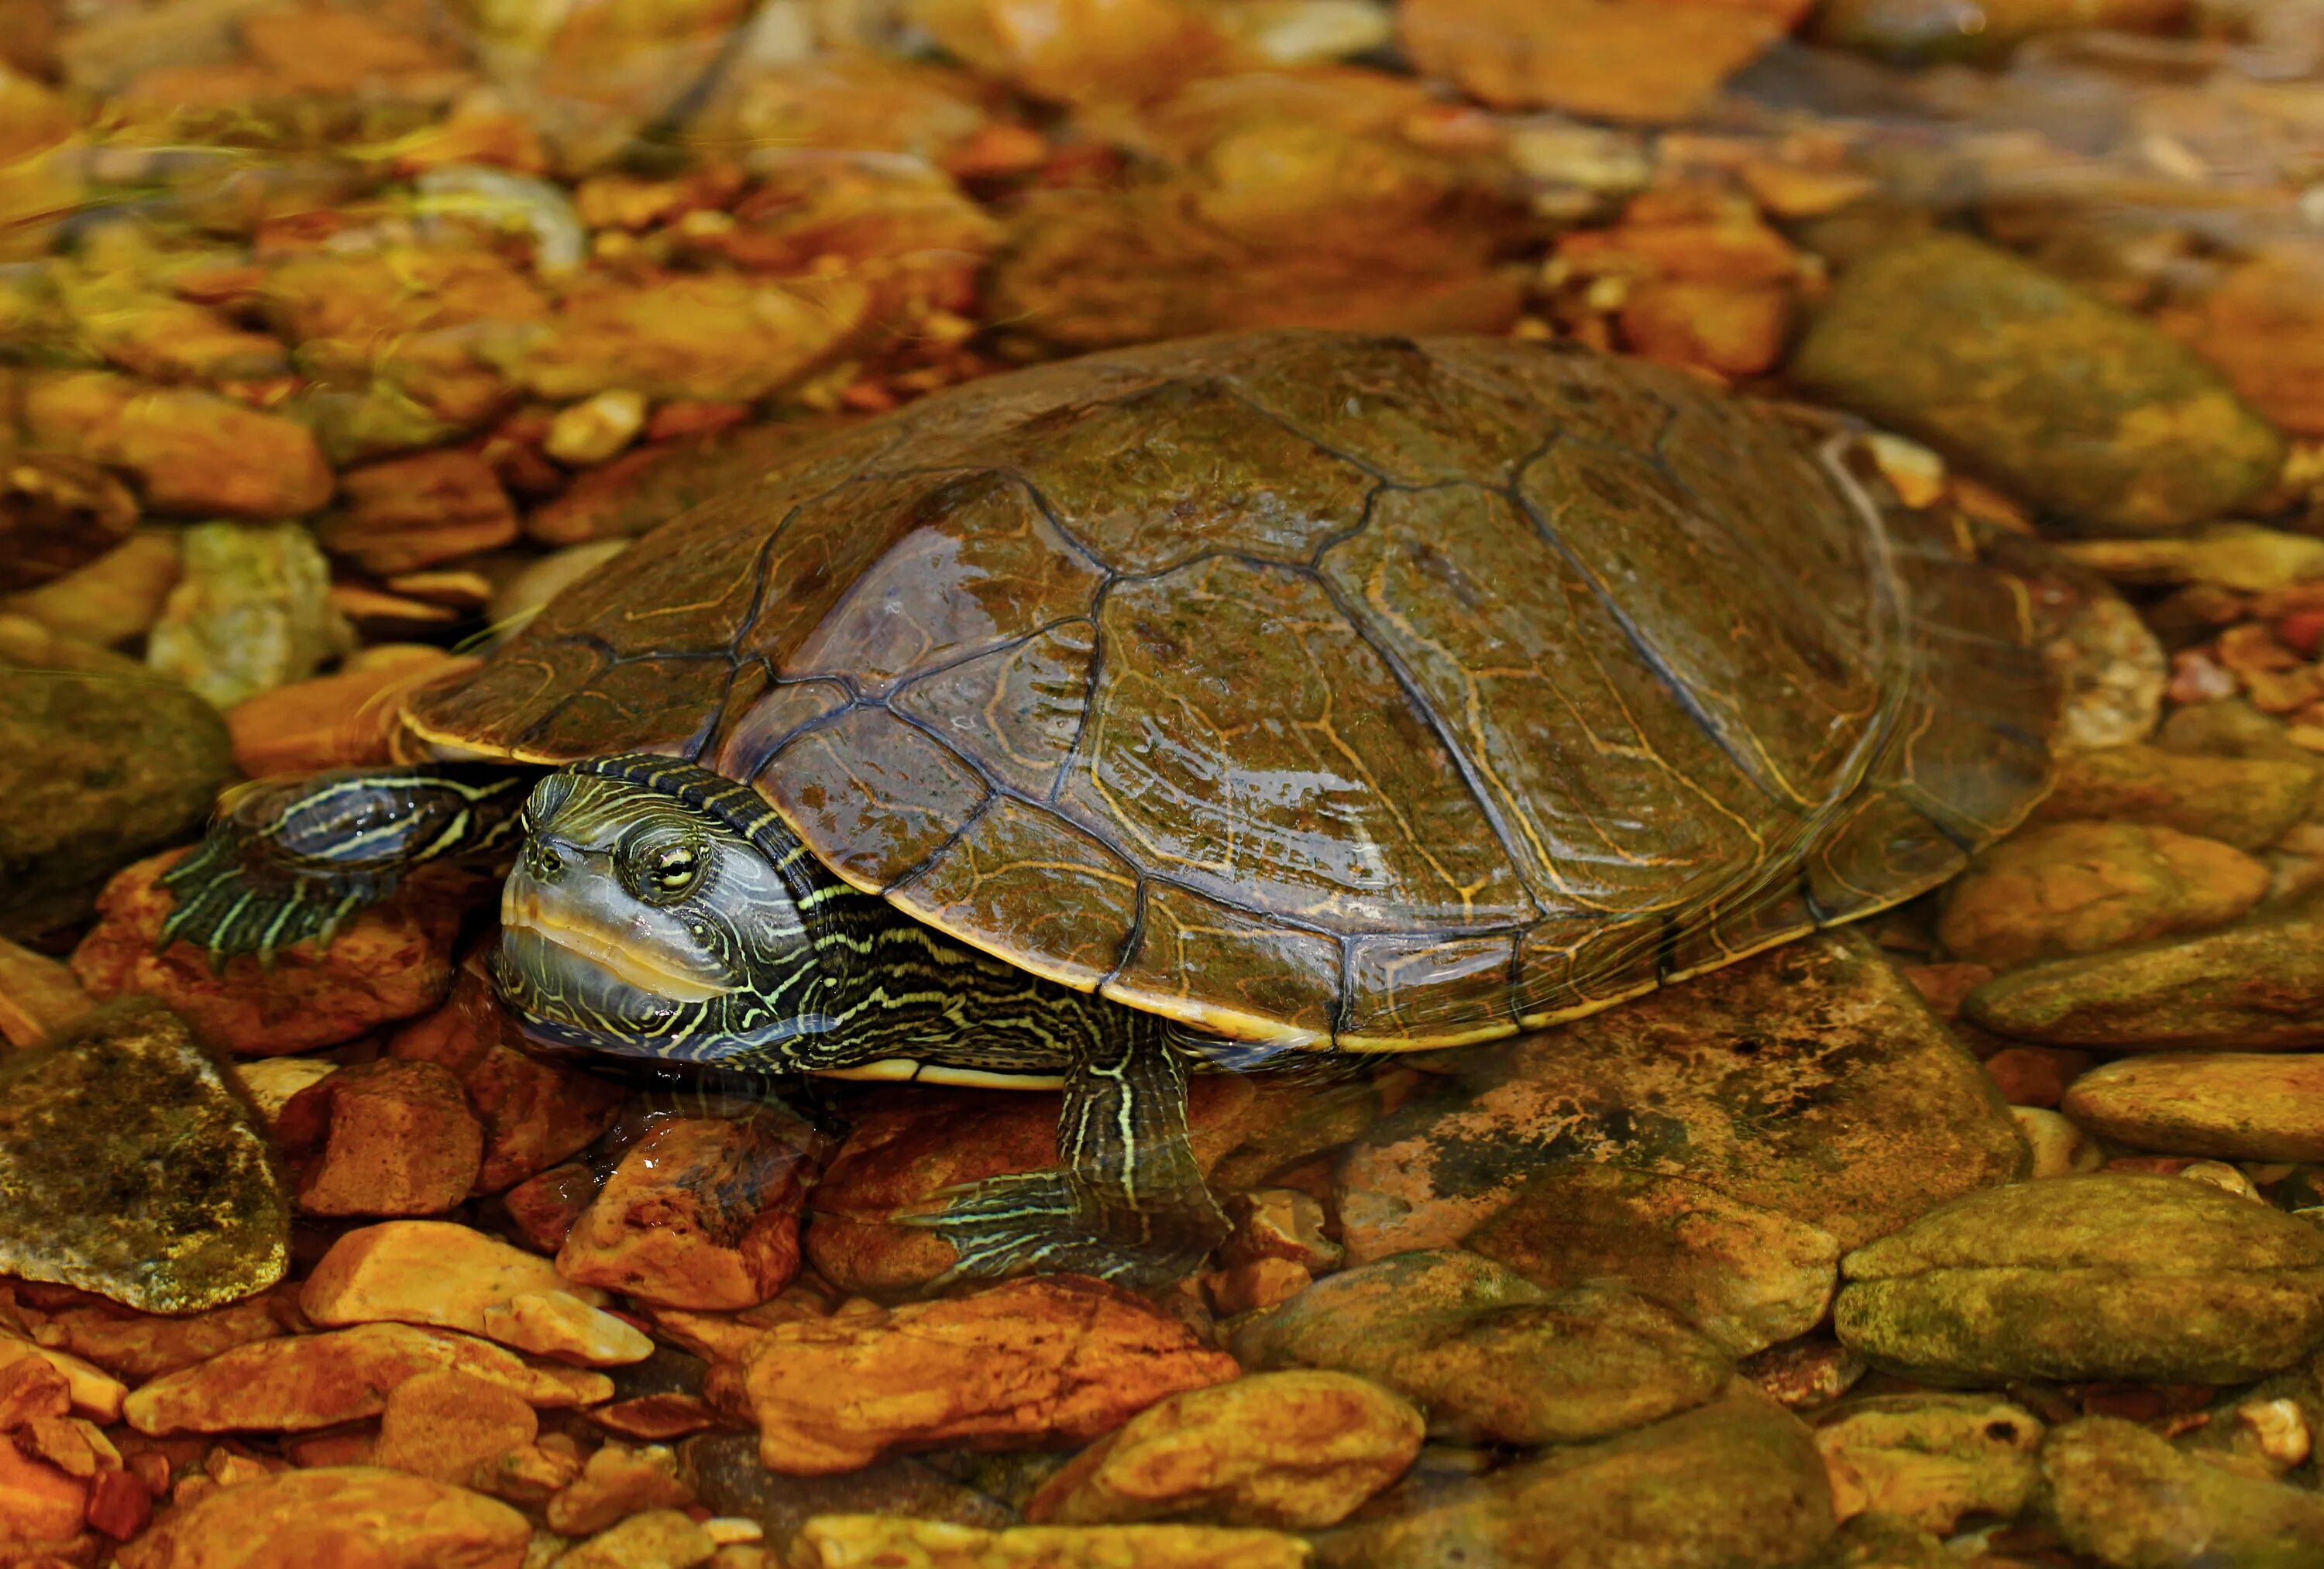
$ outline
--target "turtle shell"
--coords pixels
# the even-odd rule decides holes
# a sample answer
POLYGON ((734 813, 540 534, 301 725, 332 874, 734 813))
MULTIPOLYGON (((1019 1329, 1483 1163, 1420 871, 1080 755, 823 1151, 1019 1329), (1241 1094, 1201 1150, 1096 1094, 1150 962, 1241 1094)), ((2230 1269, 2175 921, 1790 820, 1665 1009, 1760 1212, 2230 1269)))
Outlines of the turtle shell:
POLYGON ((1500 340, 1273 334, 1152 346, 990 378, 820 442, 751 485, 682 514, 562 596, 464 684, 414 699, 409 730, 437 750, 551 763, 631 748, 687 756, 755 786, 834 872, 947 933, 1044 976, 1236 1038, 1384 1049, 1454 1044, 1577 1014, 1923 891, 2018 820, 2046 786, 2052 706, 2020 583, 1977 563, 1923 518, 1877 515, 1796 424, 1647 364, 1500 340))

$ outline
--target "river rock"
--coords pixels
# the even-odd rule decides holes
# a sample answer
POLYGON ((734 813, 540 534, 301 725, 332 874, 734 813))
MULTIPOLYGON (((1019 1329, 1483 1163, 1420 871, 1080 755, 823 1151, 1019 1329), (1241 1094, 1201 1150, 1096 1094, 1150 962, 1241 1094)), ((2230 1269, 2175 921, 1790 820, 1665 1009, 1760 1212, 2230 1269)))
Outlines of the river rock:
POLYGON ((2079 1078, 2068 1091, 2061 1108, 2079 1124, 2116 1144, 2177 1154, 2266 1161, 2324 1161, 2324 1056, 2208 1052, 2163 1054, 2110 1062, 2079 1078))
POLYGON ((818 1516, 872 1514, 996 1529, 1014 1523, 1014 1512, 994 1499, 941 1473, 922 1460, 908 1456, 876 1462, 859 1470, 824 1476, 793 1476, 770 1471, 760 1464, 756 1435, 716 1432, 687 1440, 680 1451, 686 1471, 696 1478, 699 1500, 720 1515, 754 1520, 765 1531, 765 1543, 779 1562, 788 1562, 795 1537, 808 1520, 818 1516))
POLYGON ((1074 1458, 1028 1501, 1025 1517, 1037 1524, 1123 1524, 1195 1516, 1213 1523, 1305 1531, 1335 1525, 1406 1471, 1421 1447, 1425 1425, 1421 1412, 1405 1399, 1366 1380, 1332 1372, 1286 1372, 1259 1374, 1169 1397, 1140 1413, 1074 1458))
POLYGON ((187 687, 161 679, 131 680, 53 670, 33 670, 0 661, 0 800, 8 803, 0 812, 0 935, 29 937, 88 914, 105 879, 140 855, 193 834, 208 816, 218 791, 235 775, 226 729, 217 713, 187 687))
POLYGON ((557 1271, 569 1281, 625 1292, 652 1304, 711 1310, 754 1307, 778 1293, 798 1269, 798 1215, 806 1186, 806 1156, 758 1120, 683 1116, 659 1121, 623 1153, 615 1170, 568 1234, 558 1255, 557 1271))
POLYGON ((1832 1484, 1835 1510, 1843 1519, 1871 1509, 1908 1522, 1923 1530, 1949 1536, 1964 1516, 1979 1512, 2010 1519, 2023 1510, 2041 1479, 2037 1455, 2046 1427, 2031 1413, 1997 1396, 1910 1393, 1856 1399, 1817 1418, 1813 1424, 1814 1438, 1832 1484))
POLYGON ((1819 9, 1812 34, 1819 42, 1871 53, 1900 62, 1964 61, 1990 62, 2003 59, 2021 42, 2043 33, 2096 29, 2126 32, 2168 32, 2176 27, 2183 14, 2176 0, 1979 0, 1972 13, 1920 0, 1832 0, 1819 9))
POLYGON ((2324 1044, 2324 904, 2314 900, 2220 931, 2127 949, 2047 961, 1997 977, 1974 989, 1963 1002, 1964 1019, 1999 1034, 2056 1045, 2128 1051, 2181 1049, 2271 1051, 2324 1044))
POLYGON ((2312 758, 2186 753, 2140 744, 2070 754, 2061 758, 2053 789, 2034 813, 2034 822, 2089 819, 2148 824, 2255 851, 2270 844, 2310 810, 2323 770, 2312 758))
POLYGON ((2267 866, 2232 846, 2164 828, 2131 822, 2079 821, 2052 822, 2023 830, 1980 853, 1969 870, 1947 887, 1938 933, 1947 950, 1960 959, 2006 968, 2044 959, 2119 947, 2226 924, 2257 904, 2269 890, 2267 866))
POLYGON ((2016 256, 1960 235, 1943 234, 1877 250, 1845 271, 1793 359, 1790 374, 1804 388, 1923 441, 2013 493, 2084 522, 2130 530, 2163 530, 2227 513, 2269 486, 2283 460, 2282 437, 2239 400, 2216 372, 2141 317, 2101 302, 2016 256))
POLYGON ((173 1511, 153 1530, 117 1551, 120 1569, 303 1569, 327 1564, 362 1565, 362 1569, 518 1569, 524 1564, 532 1528, 514 1509, 476 1493, 406 1473, 367 1466, 290 1470, 208 1492, 173 1511))
POLYGON ((2109 1569, 2153 1569, 2216 1564, 2241 1569, 2302 1569, 2324 1561, 2324 1499, 2313 1491, 2233 1472, 2187 1455, 2151 1431, 2126 1419, 2092 1416, 2058 1428, 2043 1446, 2041 1463, 2049 1489, 2047 1509, 2068 1545, 2109 1569))
POLYGON ((2168 657, 2154 632, 2122 596, 2096 580, 2069 583, 2062 576, 2044 588, 2071 595, 2043 647, 2044 661, 2060 686, 2060 710, 2052 746, 2061 756, 2143 742, 2155 732, 2171 674, 2168 657))
POLYGON ((1499 1264, 1460 1250, 1404 1253, 1330 1277, 1238 1329, 1232 1349, 1247 1368, 1330 1368, 1370 1379, 1417 1403, 1429 1414, 1431 1435, 1460 1441, 1524 1445, 1577 1442, 1635 1427, 1711 1399, 1728 1382, 1731 1366, 1719 1348, 1664 1308, 1620 1287, 1586 1287, 1550 1293, 1499 1264))
POLYGON ((102 1011, 51 1046, 13 1053, 0 1066, 0 1271, 31 1280, 68 1283, 141 1309, 181 1313, 213 1308, 254 1294, 280 1279, 287 1264, 289 1215, 284 1190, 255 1115, 219 1063, 196 1043, 181 1021, 155 1004, 131 1000, 102 1011))
POLYGON ((2015 1185, 1960 1198, 1844 1258, 1834 1320, 1840 1338, 1881 1368, 1928 1383, 1958 1384, 2033 1379, 2236 1383, 2292 1364, 2324 1340, 2324 1232, 2267 1207, 2179 1177, 2108 1172, 2015 1185))
POLYGON ((1570 1161, 1538 1172, 1508 1206, 1468 1237, 1465 1247, 1507 1265, 1545 1289, 1611 1280, 1671 1307, 1730 1355, 1741 1357, 1806 1333, 1822 1319, 1836 1287, 1840 1243, 1821 1228, 1728 1197, 1698 1182, 1640 1171, 1570 1161))
POLYGON ((329 597, 329 564, 310 531, 298 524, 250 525, 211 522, 187 528, 182 542, 183 577, 171 592, 148 639, 148 662, 155 670, 185 684, 222 710, 264 690, 312 676, 325 661, 352 648, 355 637, 329 597))
POLYGON ((1310 1561, 1307 1546, 1296 1537, 1270 1531, 1179 1525, 1079 1527, 1026 1527, 993 1531, 965 1525, 869 1515, 832 1515, 811 1519, 800 1532, 789 1562, 800 1569, 872 1569, 873 1565, 910 1564, 915 1569, 1299 1569, 1310 1561))
POLYGON ((742 1368, 743 1390, 761 1428, 761 1458, 770 1470, 807 1476, 853 1470, 899 1450, 960 1445, 996 1449, 1091 1440, 1171 1393, 1226 1381, 1238 1372, 1233 1357, 1205 1348, 1187 1328, 1136 1296, 1079 1276, 1052 1276, 1013 1281, 962 1298, 911 1304, 892 1309, 779 1324, 758 1338, 742 1368))
POLYGON ((300 1175, 296 1205, 303 1214, 335 1216, 433 1215, 451 1209, 469 1194, 480 1167, 483 1135, 455 1078, 434 1062, 381 1060, 341 1069, 319 1083, 314 1092, 327 1108, 327 1133, 321 1152, 300 1175))
POLYGON ((1335 1569, 1439 1569, 1445 1564, 1471 1564, 1502 1569, 1774 1569, 1806 1559, 1832 1534, 1834 1522, 1824 1468, 1805 1427, 1758 1391, 1738 1383, 1722 1398, 1650 1426, 1593 1443, 1561 1445, 1468 1482, 1381 1502, 1374 1515, 1319 1539, 1318 1562, 1335 1569))
MULTIPOLYGON (((2324 759, 2290 740, 2286 723, 2276 716, 2261 711, 2246 698, 2236 697, 2176 706, 2156 732, 2154 747, 2181 759, 2256 759, 2281 763, 2307 773, 2311 778, 2324 777, 2324 759)), ((2234 842, 2229 831, 2219 831, 2209 835, 2234 842)), ((2216 812, 2219 803, 2208 802, 2204 804, 2216 812)), ((2218 775, 2181 775, 2184 779, 2218 775)), ((2174 812, 2187 808, 2174 803, 2174 812)), ((2125 791, 2126 801, 2137 799, 2125 791)))
POLYGON ((1950 1197, 2011 1178, 2021 1170, 2026 1151, 1991 1082, 1895 968, 1859 931, 1840 930, 1802 940, 1562 1027, 1444 1055, 1449 1082, 1372 1125, 1349 1150, 1338 1171, 1339 1207, 1349 1255, 1358 1262, 1456 1243, 1502 1207, 1545 1161, 1574 1158, 1682 1176, 1825 1230, 1849 1248, 1882 1234, 1950 1197))

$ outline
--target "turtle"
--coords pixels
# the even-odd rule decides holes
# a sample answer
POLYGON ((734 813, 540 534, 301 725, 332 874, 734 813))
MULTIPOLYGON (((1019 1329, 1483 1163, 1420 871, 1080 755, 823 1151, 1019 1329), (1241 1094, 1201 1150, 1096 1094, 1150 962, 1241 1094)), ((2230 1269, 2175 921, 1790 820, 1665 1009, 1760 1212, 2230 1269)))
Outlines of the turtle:
POLYGON ((394 766, 273 783, 245 796, 171 874, 170 936, 261 957, 336 928, 430 859, 512 855, 491 977, 529 1038, 550 1049, 741 1072, 1063 1089, 1058 1168, 968 1184, 919 1220, 951 1241, 964 1278, 1048 1270, 1155 1281, 1194 1269, 1223 1231, 1186 1134, 1187 1073, 1341 1054, 1459 1047, 1565 1021, 1924 892, 2023 818, 2049 785, 2054 709, 2030 583, 1935 515, 1875 501, 1823 426, 1651 363, 1516 339, 1287 331, 1151 344, 992 375, 812 441, 751 482, 678 513, 563 594, 466 675, 403 700, 394 766))

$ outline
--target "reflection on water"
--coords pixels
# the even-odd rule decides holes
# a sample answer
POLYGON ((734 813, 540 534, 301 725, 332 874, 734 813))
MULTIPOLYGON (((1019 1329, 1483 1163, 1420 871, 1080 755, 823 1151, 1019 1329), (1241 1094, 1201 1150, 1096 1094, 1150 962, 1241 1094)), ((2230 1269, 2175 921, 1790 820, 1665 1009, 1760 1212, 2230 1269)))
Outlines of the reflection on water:
MULTIPOLYGON (((2324 1415, 2324 5, 2298 0, 0 0, 0 1533, 40 1564, 863 1565, 2292 1565, 2324 1562, 2311 1436, 2324 1415), (1038 986, 989 1035, 828 1078, 640 1080, 530 1048, 484 972, 503 866, 449 858, 272 966, 161 945, 166 867, 243 782, 459 756, 549 764, 644 748, 696 754, 759 787, 834 869, 984 952, 1172 1016, 1188 1085, 1054 1041, 1028 1092, 992 1088, 991 1041, 1041 1035, 1038 986), (1188 1187, 1203 1179, 1231 1230, 1188 1279, 1139 1291, 1072 1273, 955 1280, 986 1234, 1127 1235, 1188 1187), (1151 352, 1158 341, 1286 326, 1392 336, 1151 352)), ((916 981, 859 933, 834 959, 906 996, 916 981)))

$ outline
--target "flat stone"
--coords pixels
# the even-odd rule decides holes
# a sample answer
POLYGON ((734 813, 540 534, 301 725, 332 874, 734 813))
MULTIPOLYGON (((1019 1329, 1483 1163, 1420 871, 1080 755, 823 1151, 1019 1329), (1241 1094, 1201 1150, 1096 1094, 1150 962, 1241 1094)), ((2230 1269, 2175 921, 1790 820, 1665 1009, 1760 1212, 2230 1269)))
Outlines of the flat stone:
POLYGON ((300 1291, 300 1307, 310 1322, 326 1327, 388 1320, 460 1330, 522 1350, 586 1366, 609 1366, 641 1361, 654 1353, 652 1340, 620 1318, 601 1310, 607 1298, 602 1291, 565 1281, 551 1262, 463 1225, 404 1219, 344 1233, 314 1267, 300 1291))
POLYGON ((1167 1398, 1099 1440, 1045 1484, 1025 1506, 1026 1518, 1036 1524, 1127 1524, 1193 1516, 1210 1523, 1306 1531, 1335 1525, 1406 1471, 1421 1447, 1425 1421, 1408 1401, 1366 1380, 1332 1372, 1287 1372, 1258 1374, 1167 1398))
POLYGON ((318 1216, 404 1216, 440 1214, 461 1203, 474 1188, 482 1160, 483 1133, 456 1078, 439 1066, 425 1061, 382 1060, 342 1069, 321 1082, 318 1091, 328 1106, 327 1135, 321 1153, 300 1177, 296 1203, 301 1213, 318 1216))
POLYGON ((1972 991, 1963 1003, 1963 1017, 1998 1034, 2050 1044, 2125 1051, 2174 1049, 2271 1051, 2324 1044, 2324 904, 2312 901, 2217 931, 2129 949, 2047 961, 1998 976, 1972 991))
POLYGON ((556 1560, 556 1569, 692 1569, 711 1560, 720 1546, 706 1528, 682 1511, 665 1509, 646 1511, 625 1519, 567 1551, 556 1560))
POLYGON ((1835 1509, 1845 1519, 1870 1509, 1907 1522, 1922 1530, 1950 1536, 1964 1516, 1978 1513, 2013 1519, 2024 1509, 2041 1481, 2037 1455, 2046 1427, 2030 1412, 1994 1395, 1911 1393, 1856 1399, 1819 1416, 1813 1423, 1814 1440, 1831 1480, 1835 1509))
POLYGON ((610 1441, 591 1453, 579 1475, 547 1503, 544 1513, 550 1528, 565 1535, 586 1535, 606 1528, 626 1516, 646 1509, 690 1508, 696 1502, 692 1487, 679 1473, 676 1452, 667 1445, 650 1445, 635 1448, 610 1441))
POLYGON ((2020 830, 1981 853, 1968 871, 1945 888, 1938 934, 1947 951, 1962 959, 2005 968, 2050 958, 2120 947, 2226 924, 2255 907, 2269 890, 2267 866, 2233 846, 2163 828, 2132 822, 2074 821, 2046 823, 2020 830))
POLYGON ((1557 1446, 1471 1482, 1376 1505, 1377 1514, 1318 1539, 1318 1561, 1331 1569, 1439 1569, 1450 1564, 1491 1564, 1496 1569, 1627 1569, 1632 1565, 1683 1565, 1692 1569, 1777 1569, 1806 1559, 1831 1535, 1835 1525, 1823 1466, 1807 1430, 1797 1418, 1755 1390, 1738 1384, 1723 1398, 1646 1427, 1595 1443, 1557 1446))
POLYGON ((149 1436, 186 1432, 304 1431, 379 1416, 395 1385, 423 1372, 450 1369, 508 1389, 537 1408, 563 1408, 597 1403, 611 1397, 612 1385, 602 1373, 531 1363, 496 1344, 461 1334, 396 1324, 374 1324, 240 1345, 190 1367, 156 1378, 134 1391, 124 1407, 130 1426, 149 1436))
POLYGON ((2283 458, 2283 438, 2242 403, 2214 370, 2140 317, 2106 304, 2005 251, 1949 234, 1899 243, 1868 254, 1844 271, 1793 358, 1789 374, 1800 385, 1922 441, 2015 495, 2087 523, 2159 532, 2228 512, 2271 484, 2283 458))
POLYGON ((1348 1150, 1338 1172, 1340 1211, 1349 1255, 1358 1262, 1457 1243, 1503 1206, 1543 1162, 1573 1158, 1690 1178, 1742 1201, 1810 1223, 1853 1247, 1957 1195, 2011 1179, 2027 1152, 1991 1082, 1898 970, 1861 932, 1844 929, 1803 940, 1558 1028, 1442 1056, 1452 1083, 1378 1122, 1348 1150))
POLYGON ((567 1280, 622 1291, 650 1303, 698 1309, 742 1308, 765 1301, 788 1283, 799 1266, 798 1215, 805 1190, 806 1156, 759 1121, 704 1117, 659 1121, 625 1152, 612 1176, 573 1225, 558 1254, 557 1270, 567 1280))
POLYGON ((1136 1296, 1082 1277, 1055 1275, 1010 1282, 968 1296, 844 1316, 779 1324, 759 1337, 742 1367, 743 1390, 761 1428, 761 1462, 770 1470, 807 1476, 853 1470, 892 1453, 963 1444, 980 1449, 1025 1448, 1094 1438, 1169 1394, 1226 1381, 1239 1372, 1233 1358, 1204 1347, 1188 1328, 1136 1296))
POLYGON ((116 1553, 120 1569, 314 1569, 321 1564, 361 1564, 364 1569, 521 1569, 532 1528, 515 1509, 466 1490, 398 1471, 353 1466, 283 1471, 230 1488, 217 1488, 170 1513, 156 1528, 116 1553))
POLYGON ((87 1016, 96 1006, 65 964, 0 938, 0 1038, 19 1048, 46 1044, 87 1016))
POLYGON ((2303 1569, 2324 1560, 2324 1498, 2312 1491, 2230 1471, 2184 1454, 2137 1423, 2094 1416, 2059 1427, 2043 1448, 2043 1470, 2049 1487, 2048 1511, 2069 1546, 2110 1569, 2147 1569, 2151 1565, 2234 1564, 2236 1569, 2303 1569))
POLYGON ((1840 1338, 1879 1367, 1931 1384, 1981 1384, 2020 1379, 2237 1383, 2292 1364, 2324 1341, 2324 1232, 2265 1206, 2181 1177, 2107 1172, 2014 1185, 1960 1198, 1845 1258, 1834 1318, 1840 1338))
POLYGON ((1700 1183, 1656 1174, 1576 1161, 1557 1163, 1538 1173, 1505 1208, 1468 1237, 1465 1247, 1507 1265, 1545 1289, 1615 1281, 1672 1308, 1729 1354, 1739 1357, 1804 1334, 1821 1321, 1836 1287, 1840 1243, 1828 1232, 1786 1216, 1736 1200, 1700 1183))
POLYGON ((803 1569, 869 1569, 870 1565, 910 1564, 916 1569, 1300 1569, 1309 1562, 1308 1546, 1296 1537, 1269 1531, 1180 1525, 1076 1527, 1024 1527, 995 1531, 956 1524, 865 1515, 832 1515, 811 1519, 799 1534, 790 1562, 803 1569))
POLYGON ((531 1444, 538 1435, 538 1416, 520 1394, 506 1387, 453 1369, 438 1369, 404 1379, 387 1393, 374 1457, 381 1465, 462 1485, 471 1485, 503 1455, 531 1444))
POLYGON ((2147 824, 2225 843, 2248 852, 2264 848, 2308 813, 2324 769, 2312 758, 2190 753, 2140 743, 2062 756, 2052 792, 2036 810, 2032 821, 2045 822, 2083 819, 2147 824))
POLYGON ((1470 1252, 1446 1250, 1397 1255, 1326 1278, 1281 1307, 1240 1326, 1232 1340, 1236 1356, 1251 1370, 1326 1367, 1369 1378, 1421 1406, 1429 1414, 1431 1436, 1462 1441, 1523 1445, 1576 1442, 1632 1428, 1712 1399, 1728 1383, 1732 1370, 1726 1355, 1668 1309, 1617 1286, 1545 1292, 1511 1270, 1470 1252))
POLYGON ((0 935, 27 938, 88 915, 106 878, 138 857, 196 833, 235 770, 226 723, 199 696, 175 682, 30 669, 0 661, 0 935))
POLYGON ((765 1544, 780 1562, 788 1562, 794 1540, 809 1519, 821 1516, 866 1514, 954 1524, 990 1529, 1014 1524, 1014 1511, 990 1496, 938 1472, 922 1460, 908 1456, 876 1462, 858 1470, 821 1476, 794 1476, 770 1471, 760 1464, 755 1434, 716 1433, 688 1439, 679 1449, 687 1473, 696 1477, 699 1500, 720 1515, 752 1519, 765 1530, 765 1544))
POLYGON ((135 1311, 109 1301, 90 1299, 44 1309, 33 1308, 20 1298, 14 1311, 28 1331, 38 1335, 44 1348, 75 1357, 115 1377, 141 1381, 197 1363, 232 1347, 284 1335, 289 1305, 280 1289, 226 1307, 198 1313, 165 1315, 135 1311))
POLYGON ((288 1205, 266 1139, 222 1065, 195 1042, 183 1023, 158 1005, 131 1000, 100 1011, 58 1043, 0 1059, 0 1271, 27 1279, 70 1284, 143 1310, 182 1313, 214 1308, 256 1293, 281 1279, 288 1260, 288 1205))
POLYGON ((2075 1079, 2061 1107, 2076 1123, 2116 1144, 2177 1154, 2263 1161, 2324 1161, 2324 1055, 2208 1052, 2163 1054, 2111 1061, 2075 1079))

